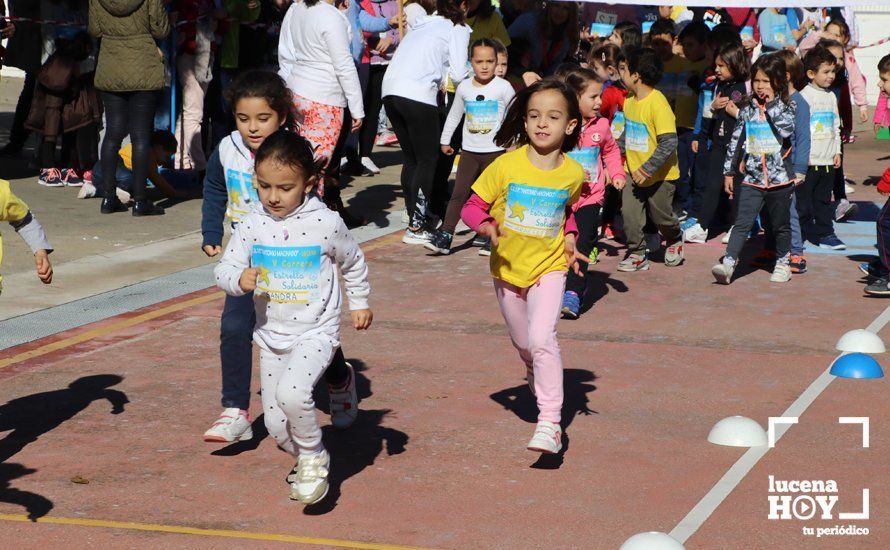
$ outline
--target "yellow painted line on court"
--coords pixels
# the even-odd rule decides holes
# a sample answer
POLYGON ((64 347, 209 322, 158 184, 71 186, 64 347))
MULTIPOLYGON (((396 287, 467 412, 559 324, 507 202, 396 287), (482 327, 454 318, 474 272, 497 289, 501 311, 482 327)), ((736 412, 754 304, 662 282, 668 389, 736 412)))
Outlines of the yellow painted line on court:
MULTIPOLYGON (((183 526, 117 521, 58 517, 45 517, 36 519, 36 523, 107 528, 177 534, 270 541, 342 548, 372 550, 420 550, 415 547, 370 543, 346 540, 306 537, 278 534, 231 530, 196 528, 183 526)), ((0 514, 0 520, 33 523, 27 516, 14 514, 0 514)))
POLYGON ((194 306, 222 298, 225 294, 219 291, 214 293, 194 298, 126 319, 54 342, 39 347, 4 359, 0 359, 0 370, 10 365, 38 357, 118 331, 194 306))

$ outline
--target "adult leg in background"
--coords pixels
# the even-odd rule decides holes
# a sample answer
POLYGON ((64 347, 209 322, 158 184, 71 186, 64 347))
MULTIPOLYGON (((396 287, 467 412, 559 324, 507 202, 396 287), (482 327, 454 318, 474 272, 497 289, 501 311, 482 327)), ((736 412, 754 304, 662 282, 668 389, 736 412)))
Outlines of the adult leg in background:
MULTIPOLYGON (((132 165, 134 178, 133 191, 133 198, 138 205, 146 202, 146 187, 148 172, 151 132, 153 128, 154 111, 157 98, 157 91, 141 91, 132 93, 128 99, 128 110, 129 130, 132 146, 132 165)), ((162 209, 159 213, 163 213, 162 209)))
POLYGON ((134 92, 124 93, 100 92, 105 111, 106 121, 105 135, 101 145, 100 161, 103 177, 103 198, 101 210, 104 214, 127 209, 117 199, 115 190, 116 182, 112 175, 116 174, 121 144, 130 127, 129 117, 130 115, 129 98, 134 92))

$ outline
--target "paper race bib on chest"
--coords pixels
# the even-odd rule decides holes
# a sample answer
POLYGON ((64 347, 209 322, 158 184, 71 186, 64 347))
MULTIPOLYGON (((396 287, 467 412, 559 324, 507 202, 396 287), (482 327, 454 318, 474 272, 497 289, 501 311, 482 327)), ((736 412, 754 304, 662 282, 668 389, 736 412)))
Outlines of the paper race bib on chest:
POLYGON ((625 114, 621 111, 617 111, 614 116, 610 126, 610 130, 614 140, 618 140, 623 134, 625 130, 625 114))
POLYGON ((713 110, 711 105, 714 98, 714 94, 713 90, 705 89, 702 94, 703 107, 702 112, 702 118, 713 118, 713 110))
POLYGON ((256 268, 260 271, 257 281, 257 292, 268 297, 270 301, 281 303, 308 303, 316 300, 320 297, 319 282, 321 263, 321 246, 308 246, 302 247, 253 245, 251 257, 251 267, 256 268))
POLYGON ((569 157, 580 163, 585 172, 585 182, 596 182, 598 179, 598 169, 599 165, 598 161, 600 153, 600 147, 594 146, 580 149, 568 153, 569 157))
POLYGON ((627 119, 625 133, 626 133, 625 142, 626 149, 632 151, 644 153, 649 152, 649 141, 648 128, 643 123, 627 119))
POLYGON ((259 198, 257 192, 252 183, 253 174, 232 169, 226 169, 226 184, 228 195, 229 209, 232 214, 238 217, 242 215, 247 214, 250 210, 250 205, 254 203, 259 203, 259 198))
POLYGON ((777 43, 784 44, 786 40, 786 25, 777 25, 773 27, 772 32, 774 40, 777 43))
POLYGON ((508 188, 505 215, 503 224, 505 228, 523 235, 552 238, 558 236, 563 226, 566 205, 569 199, 569 191, 565 189, 553 189, 516 183, 509 183, 508 188))
POLYGON ((754 31, 753 26, 748 25, 743 27, 740 32, 740 36, 743 41, 754 40, 754 31))
POLYGON ((470 101, 466 103, 466 118, 465 123, 468 129, 471 134, 487 134, 497 129, 498 123, 498 100, 483 100, 481 101, 470 101))
POLYGON ((812 140, 828 140, 834 138, 834 118, 835 114, 831 111, 820 111, 811 113, 810 125, 811 137, 812 140))
POLYGON ((746 126, 747 140, 747 153, 755 155, 766 155, 778 153, 782 147, 776 139, 771 127, 766 121, 748 121, 746 126))

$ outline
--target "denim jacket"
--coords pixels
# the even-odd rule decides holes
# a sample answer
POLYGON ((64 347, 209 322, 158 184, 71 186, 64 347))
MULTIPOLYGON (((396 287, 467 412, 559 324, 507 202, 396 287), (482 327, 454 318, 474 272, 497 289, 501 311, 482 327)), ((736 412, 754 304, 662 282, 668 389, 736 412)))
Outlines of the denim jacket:
POLYGON ((795 114, 794 103, 787 104, 777 97, 763 108, 753 100, 740 110, 737 123, 730 142, 724 167, 724 174, 731 177, 740 172, 743 176, 742 183, 764 189, 768 189, 793 184, 794 178, 790 156, 791 148, 789 140, 795 129, 795 114))

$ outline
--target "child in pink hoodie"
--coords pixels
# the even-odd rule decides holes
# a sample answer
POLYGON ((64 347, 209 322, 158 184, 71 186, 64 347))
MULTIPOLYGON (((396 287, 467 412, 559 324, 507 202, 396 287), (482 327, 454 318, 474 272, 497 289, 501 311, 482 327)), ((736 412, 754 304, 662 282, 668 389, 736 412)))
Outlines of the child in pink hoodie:
POLYGON ((877 102, 873 120, 875 128, 875 132, 878 133, 881 128, 890 127, 890 109, 888 109, 888 95, 881 91, 877 102))
MULTIPOLYGON (((578 227, 577 250, 595 262, 597 252, 596 244, 607 182, 620 190, 626 181, 626 175, 623 168, 620 150, 611 132, 609 118, 601 117, 599 111, 602 101, 603 82, 592 69, 578 68, 562 77, 566 83, 578 96, 580 110, 584 121, 581 132, 578 149, 568 154, 585 168, 585 180, 579 201, 573 206, 575 220, 578 227)), ((564 318, 578 319, 587 284, 586 275, 588 264, 580 261, 580 275, 569 269, 563 302, 562 313, 564 318)))

